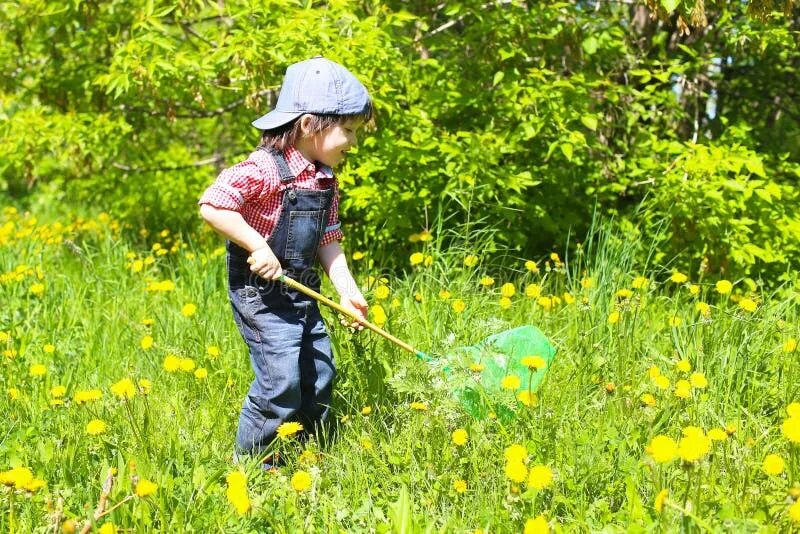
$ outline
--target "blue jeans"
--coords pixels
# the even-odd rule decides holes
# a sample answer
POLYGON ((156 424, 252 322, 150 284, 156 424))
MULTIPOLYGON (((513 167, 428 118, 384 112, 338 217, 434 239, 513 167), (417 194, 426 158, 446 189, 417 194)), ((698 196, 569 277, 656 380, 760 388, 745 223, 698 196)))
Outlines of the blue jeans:
POLYGON ((316 302, 302 295, 289 291, 279 282, 270 282, 234 269, 230 271, 231 282, 229 292, 235 321, 249 349, 251 363, 255 376, 242 406, 236 438, 237 449, 242 453, 261 454, 275 438, 277 427, 286 421, 297 420, 308 430, 328 418, 335 368, 330 342, 316 302))

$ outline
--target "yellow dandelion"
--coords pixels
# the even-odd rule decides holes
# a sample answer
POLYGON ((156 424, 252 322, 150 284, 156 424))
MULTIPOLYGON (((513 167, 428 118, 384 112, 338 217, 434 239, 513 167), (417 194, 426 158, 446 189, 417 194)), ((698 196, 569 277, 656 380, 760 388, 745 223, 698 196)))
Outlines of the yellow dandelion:
POLYGON ((172 354, 168 354, 164 359, 163 364, 164 369, 168 372, 173 373, 179 370, 181 363, 181 359, 176 356, 172 354))
POLYGON ((715 441, 723 441, 727 440, 728 436, 727 432, 721 428, 713 428, 708 431, 707 435, 710 440, 715 441))
POLYGON ((630 289, 624 288, 617 291, 616 290, 615 296, 619 298, 626 299, 630 299, 628 298, 632 297, 633 293, 630 289))
POLYGON ((373 294, 376 300, 382 300, 388 298, 390 294, 390 290, 388 286, 384 285, 378 285, 374 290, 373 294))
POLYGON ((101 390, 97 389, 93 389, 89 390, 80 390, 76 392, 73 397, 74 402, 79 405, 92 401, 98 400, 102 398, 102 394, 101 390))
POLYGON ((484 287, 489 287, 493 285, 494 285, 495 281, 493 277, 487 276, 483 276, 480 281, 479 284, 484 287))
POLYGON ((374 323, 379 326, 383 326, 387 322, 388 318, 383 307, 379 304, 376 304, 370 307, 370 313, 372 316, 374 323))
POLYGON ((511 308, 512 306, 512 302, 510 298, 506 297, 501 297, 499 301, 500 308, 506 310, 511 308))
POLYGON ((800 523, 800 500, 796 500, 793 505, 789 507, 789 515, 792 521, 796 523, 800 523))
POLYGON ((589 289, 593 287, 593 278, 591 277, 585 277, 587 278, 583 278, 580 282, 581 287, 582 285, 582 288, 589 289))
POLYGON ((29 375, 32 377, 39 377, 45 375, 47 372, 47 367, 42 364, 35 364, 30 366, 29 371, 29 375))
POLYGON ((691 385, 689 381, 685 380, 679 380, 676 384, 674 393, 676 397, 683 399, 691 398, 691 385))
POLYGON ((546 362, 541 356, 535 355, 530 356, 522 357, 521 361, 522 365, 526 366, 531 370, 537 370, 542 369, 546 366, 546 362))
POLYGON ((179 369, 185 372, 190 372, 194 370, 196 366, 196 364, 194 360, 190 358, 179 358, 179 369))
POLYGON ((190 317, 194 315, 197 311, 197 307, 195 304, 191 303, 186 303, 181 309, 181 314, 186 317, 190 317))
POLYGON ((467 267, 473 267, 477 264, 479 260, 478 256, 474 255, 467 255, 464 259, 464 265, 467 267))
POLYGON ((564 300, 565 304, 569 305, 574 303, 575 302, 575 298, 571 293, 567 292, 564 292, 562 296, 564 300))
POLYGON ((792 402, 786 407, 786 411, 790 418, 791 417, 800 417, 800 403, 796 402, 792 402))
POLYGON ((42 283, 34 283, 29 289, 30 293, 31 293, 38 296, 39 295, 43 294, 45 290, 45 285, 42 283))
POLYGON ((764 458, 763 462, 762 467, 765 473, 775 476, 780 474, 784 472, 785 466, 785 462, 779 455, 775 454, 769 454, 764 458))
POLYGON ((538 284, 533 283, 526 285, 525 292, 526 296, 530 298, 537 298, 541 296, 541 288, 538 284))
POLYGON ((537 395, 527 390, 523 390, 517 394, 517 400, 526 407, 535 406, 538 404, 538 399, 537 395))
POLYGON ((361 409, 361 414, 365 416, 367 416, 371 414, 372 413, 372 409, 370 406, 366 406, 361 409))
POLYGON ((683 359, 678 361, 677 361, 675 365, 677 369, 681 372, 685 373, 689 373, 692 369, 692 365, 691 364, 688 360, 683 359))
POLYGON ((648 278, 642 276, 639 276, 635 277, 631 284, 631 287, 635 289, 640 289, 646 287, 649 281, 648 278))
POLYGON ((251 505, 247 490, 247 482, 246 475, 240 471, 235 471, 228 474, 226 478, 227 482, 226 497, 240 515, 246 514, 250 509, 251 505))
POLYGON ((539 272, 539 268, 536 262, 531 260, 527 260, 524 264, 526 270, 530 272, 535 274, 539 272))
POLYGON ((528 486, 540 490, 545 488, 551 485, 553 478, 553 474, 551 469, 544 465, 536 465, 531 467, 528 474, 528 486))
POLYGON ((619 322, 620 318, 620 312, 618 311, 613 311, 608 315, 607 320, 608 324, 613 325, 617 324, 619 322))
POLYGON ((140 344, 141 348, 145 350, 152 348, 154 341, 153 337, 149 335, 146 335, 141 339, 140 344))
POLYGON ((352 258, 354 261, 358 261, 362 260, 365 256, 365 254, 363 252, 357 251, 352 254, 352 258))
POLYGON ((781 428, 783 435, 790 441, 794 443, 800 443, 800 417, 796 416, 787 418, 783 422, 781 428))
POLYGON ((695 296, 699 294, 701 289, 699 285, 693 284, 689 284, 688 286, 688 290, 691 295, 695 296))
POLYGON ((410 257, 410 262, 412 266, 416 266, 422 264, 425 258, 423 254, 419 252, 414 252, 410 257))
POLYGON ((658 389, 665 390, 669 389, 670 385, 670 380, 666 376, 660 375, 653 379, 654 384, 658 389))
POLYGON ((206 368, 201 367, 195 370, 194 373, 195 378, 199 380, 203 380, 207 378, 208 374, 208 372, 206 368))
POLYGON ((219 356, 220 356, 221 352, 219 347, 215 345, 211 345, 207 347, 207 353, 211 358, 215 358, 219 356))
POLYGON ((640 400, 644 406, 653 407, 656 405, 656 400, 654 396, 649 393, 645 393, 641 395, 640 400))
POLYGON ((669 320, 668 322, 670 327, 676 327, 680 325, 682 321, 680 320, 682 319, 676 316, 672 316, 669 320))
POLYGON ((480 363, 473 363, 469 365, 469 367, 470 371, 478 373, 481 372, 485 369, 485 365, 480 363))
POLYGON ((62 385, 59 385, 52 388, 51 387, 50 393, 52 397, 57 398, 63 397, 66 393, 66 387, 62 385))
POLYGON ((684 274, 676 271, 671 275, 670 280, 675 283, 679 284, 683 284, 687 282, 688 281, 688 277, 684 274))
POLYGON ((660 370, 657 366, 653 365, 648 369, 648 375, 651 380, 661 375, 661 371, 660 370))
POLYGON ((523 462, 527 457, 527 449, 523 445, 517 444, 513 444, 505 449, 504 454, 505 459, 509 462, 523 462))
POLYGON ((20 393, 19 389, 15 388, 11 387, 13 388, 8 388, 7 391, 9 397, 11 401, 19 399, 20 393))
POLYGON ((465 302, 461 299, 457 299, 452 302, 452 309, 453 309, 455 313, 461 313, 465 310, 466 306, 465 302))
POLYGON ((46 354, 51 354, 55 352, 55 346, 52 344, 47 344, 43 346, 43 352, 48 353, 46 354))
POLYGON ((522 483, 526 478, 528 473, 527 468, 523 462, 519 461, 510 461, 506 463, 505 470, 505 474, 507 478, 513 482, 522 483))
POLYGON ((784 353, 792 353, 797 349, 798 343, 797 339, 791 338, 784 342, 782 349, 784 353))
POLYGON ((662 435, 657 435, 651 442, 648 448, 650 456, 658 463, 667 463, 675 459, 678 454, 678 444, 670 437, 662 435))
POLYGON ((681 438, 678 445, 678 453, 683 461, 692 463, 697 461, 707 454, 709 452, 711 444, 711 440, 706 436, 702 434, 692 434, 681 438))
POLYGON ((463 446, 468 440, 468 434, 465 429, 459 428, 454 431, 451 435, 452 442, 458 446, 463 446))
POLYGON ((279 438, 288 438, 293 436, 303 430, 303 426, 300 422, 285 422, 280 425, 277 429, 277 434, 279 438))
POLYGON ((106 522, 99 528, 98 533, 101 534, 117 534, 119 529, 115 526, 113 522, 106 522))
POLYGON ((94 435, 99 435, 105 433, 107 429, 107 426, 105 422, 99 419, 93 419, 87 423, 85 430, 87 434, 94 435))
POLYGON ((691 375, 689 380, 692 387, 698 389, 702 389, 708 387, 708 381, 703 373, 696 372, 691 375))
POLYGON ((664 503, 668 495, 668 490, 665 488, 660 491, 657 495, 654 500, 654 508, 658 513, 662 513, 664 503))
POLYGON ((154 483, 146 479, 140 479, 136 485, 135 492, 138 497, 144 497, 148 496, 152 494, 157 490, 158 486, 154 483))
POLYGON ((136 392, 136 388, 133 382, 129 378, 125 378, 112 385, 110 389, 113 394, 121 398, 128 399, 133 398, 136 392))
POLYGON ((467 490, 467 484, 465 480, 461 479, 458 479, 453 482, 453 488, 457 493, 462 494, 467 490))
POLYGON ((446 300, 450 298, 451 296, 451 292, 445 289, 441 289, 443 290, 440 290, 438 295, 440 299, 446 300))
POLYGON ((738 304, 739 308, 746 312, 751 313, 755 312, 758 306, 756 302, 749 298, 742 298, 738 304))
POLYGON ((501 288, 501 295, 504 297, 510 298, 514 296, 516 292, 516 288, 515 288, 514 284, 509 282, 502 285, 501 288))
POLYGON ((426 403, 422 402, 416 402, 416 401, 410 403, 410 407, 412 410, 419 411, 426 411, 428 410, 428 406, 426 403))
POLYGON ((312 480, 311 475, 307 472, 302 470, 298 470, 291 478, 291 485, 294 490, 298 492, 302 492, 310 488, 312 484, 312 480))
POLYGON ((715 287, 716 291, 720 294, 726 295, 730 293, 733 287, 733 285, 730 281, 726 280, 721 280, 715 283, 715 287))
POLYGON ((503 389, 514 390, 518 389, 522 383, 520 379, 517 375, 508 375, 504 377, 501 381, 501 386, 503 389))
POLYGON ((523 534, 549 534, 550 530, 546 518, 541 514, 535 518, 527 520, 525 524, 523 534))
POLYGON ((705 317, 709 317, 711 313, 711 308, 709 304, 699 301, 695 303, 695 310, 703 316, 705 317))

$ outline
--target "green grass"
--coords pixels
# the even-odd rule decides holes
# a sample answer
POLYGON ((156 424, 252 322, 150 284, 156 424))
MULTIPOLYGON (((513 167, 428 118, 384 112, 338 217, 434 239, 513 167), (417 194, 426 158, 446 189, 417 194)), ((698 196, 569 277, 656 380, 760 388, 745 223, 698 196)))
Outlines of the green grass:
MULTIPOLYGON (((264 475, 246 465, 251 511, 240 516, 226 498, 226 476, 234 470, 231 453, 240 404, 252 378, 245 347, 231 318, 220 249, 189 244, 172 236, 149 235, 146 249, 125 237, 108 217, 63 221, 59 228, 6 210, 0 219, 0 387, 0 472, 25 466, 47 485, 34 491, 0 487, 0 531, 41 532, 71 518, 81 527, 93 515, 109 468, 117 468, 107 510, 133 493, 132 476, 153 481, 159 488, 148 497, 133 497, 100 519, 128 532, 300 532, 423 532, 522 532, 526 521, 542 514, 555 531, 787 531, 794 527, 789 512, 800 490, 800 453, 781 431, 789 403, 800 400, 798 349, 787 350, 800 335, 796 288, 769 293, 735 280, 733 295, 717 294, 712 279, 693 279, 700 292, 692 296, 686 284, 671 283, 669 267, 636 260, 656 257, 643 243, 630 244, 608 232, 597 232, 565 263, 541 260, 538 274, 518 267, 501 269, 481 255, 481 235, 467 235, 462 244, 442 251, 438 237, 418 245, 420 251, 433 257, 432 265, 411 267, 403 277, 385 276, 391 294, 380 302, 387 316, 386 329, 424 351, 440 355, 517 325, 536 324, 560 350, 538 393, 538 403, 526 408, 508 390, 489 394, 492 411, 514 410, 515 417, 472 419, 451 395, 452 379, 371 333, 351 334, 325 309, 339 370, 331 425, 320 438, 302 445, 291 439, 276 444, 289 461, 278 474, 264 475), (657 434, 679 440, 682 428, 736 428, 726 441, 715 442, 699 462, 656 464, 645 449, 657 434), (553 484, 539 491, 506 478, 504 450, 515 443, 527 447, 527 468, 541 463, 553 470, 553 484), (674 365, 683 358, 709 383, 684 400, 674 395, 676 381, 690 377, 674 365), (152 388, 126 401, 116 397, 109 388, 123 378, 150 380, 152 388), (193 371, 167 372, 162 363, 169 354, 195 362, 193 371), (773 452, 787 463, 780 475, 765 474, 762 459, 773 452), (78 405, 73 398, 76 390, 101 389, 102 400, 78 405), (312 474, 310 489, 296 492, 289 481, 297 470, 312 474), (614 296, 638 276, 647 276, 649 283, 626 298, 614 296), (548 310, 545 301, 526 296, 526 286, 536 283, 544 296, 562 299, 548 310), (502 284, 515 284, 510 309, 499 306, 502 284), (671 384, 660 391, 647 373, 655 365, 671 384), (91 419, 104 420, 108 431, 95 437, 84 430, 91 419), (459 427, 469 432, 466 445, 456 446, 450 436, 459 427), (669 492, 661 514, 654 509, 654 497, 663 488, 669 492), (52 387, 66 386, 63 404, 52 406, 52 387), (743 311, 736 301, 747 296, 759 304, 754 312, 743 311), (174 290, 149 292, 152 282, 174 281, 174 290), (710 318, 695 311, 698 300, 712 305, 710 318), (476 267, 466 267, 462 261, 469 253, 481 257, 476 267), (29 376, 34 363, 47 366, 44 376, 29 376), (196 305, 196 313, 187 318, 181 311, 187 302, 196 305), (492 287, 478 284, 487 272, 496 279, 492 287), (649 392, 657 405, 645 406, 640 397, 649 392), (463 313, 453 311, 454 299, 466 302, 463 313), (456 479, 467 482, 463 495, 454 489, 456 479), (411 402, 425 402, 428 410, 413 410, 411 402), (201 380, 193 372, 201 366, 209 374, 201 380), (154 242, 168 250, 163 256, 151 248, 154 242), (613 311, 621 312, 616 325, 607 320, 613 311), (141 348, 144 337, 152 336, 153 347, 141 348), (209 355, 208 346, 219 347, 220 356, 209 355), (134 261, 143 260, 142 271, 135 272, 134 261)), ((375 311, 372 289, 382 274, 368 256, 351 264, 375 311)), ((456 369, 453 376, 469 376, 470 370, 456 369)))

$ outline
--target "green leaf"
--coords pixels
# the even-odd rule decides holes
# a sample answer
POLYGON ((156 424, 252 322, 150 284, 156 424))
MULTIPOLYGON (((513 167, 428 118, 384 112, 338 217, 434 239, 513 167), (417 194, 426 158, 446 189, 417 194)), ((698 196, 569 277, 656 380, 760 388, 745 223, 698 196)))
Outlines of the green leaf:
POLYGON ((560 143, 559 147, 564 155, 567 159, 568 161, 572 161, 573 153, 573 145, 569 143, 560 143))
POLYGON ((753 157, 745 160, 745 165, 750 172, 759 176, 764 177, 766 176, 762 161, 757 158, 753 157))
POLYGON ((677 9, 681 2, 681 0, 661 0, 661 5, 667 12, 671 13, 677 9))
POLYGON ((587 55, 593 55, 597 50, 599 45, 599 41, 593 36, 586 38, 582 43, 582 47, 584 51, 587 55))
POLYGON ((596 131, 598 123, 596 117, 588 115, 584 115, 580 119, 584 126, 593 131, 596 131))
POLYGON ((504 77, 504 73, 503 71, 499 71, 494 74, 493 81, 493 86, 497 86, 503 79, 504 77))

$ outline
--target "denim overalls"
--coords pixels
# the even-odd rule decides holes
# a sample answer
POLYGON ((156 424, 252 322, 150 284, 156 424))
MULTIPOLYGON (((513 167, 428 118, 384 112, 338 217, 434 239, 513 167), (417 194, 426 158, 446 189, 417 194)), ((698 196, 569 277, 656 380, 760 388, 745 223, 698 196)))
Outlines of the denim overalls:
MULTIPOLYGON (((241 409, 235 447, 239 452, 255 454, 263 452, 275 437, 277 426, 288 420, 299 420, 308 431, 316 424, 327 419, 335 370, 330 342, 316 302, 303 294, 289 288, 279 281, 268 281, 251 272, 247 262, 248 252, 235 244, 227 242, 229 293, 234 319, 249 349, 251 363, 255 376, 241 409)), ((294 178, 282 153, 262 148, 271 154, 278 166, 283 193, 281 213, 277 224, 267 242, 280 262, 285 274, 318 291, 321 279, 313 268, 319 245, 325 231, 334 189, 316 190, 296 189, 293 184, 294 178)))

